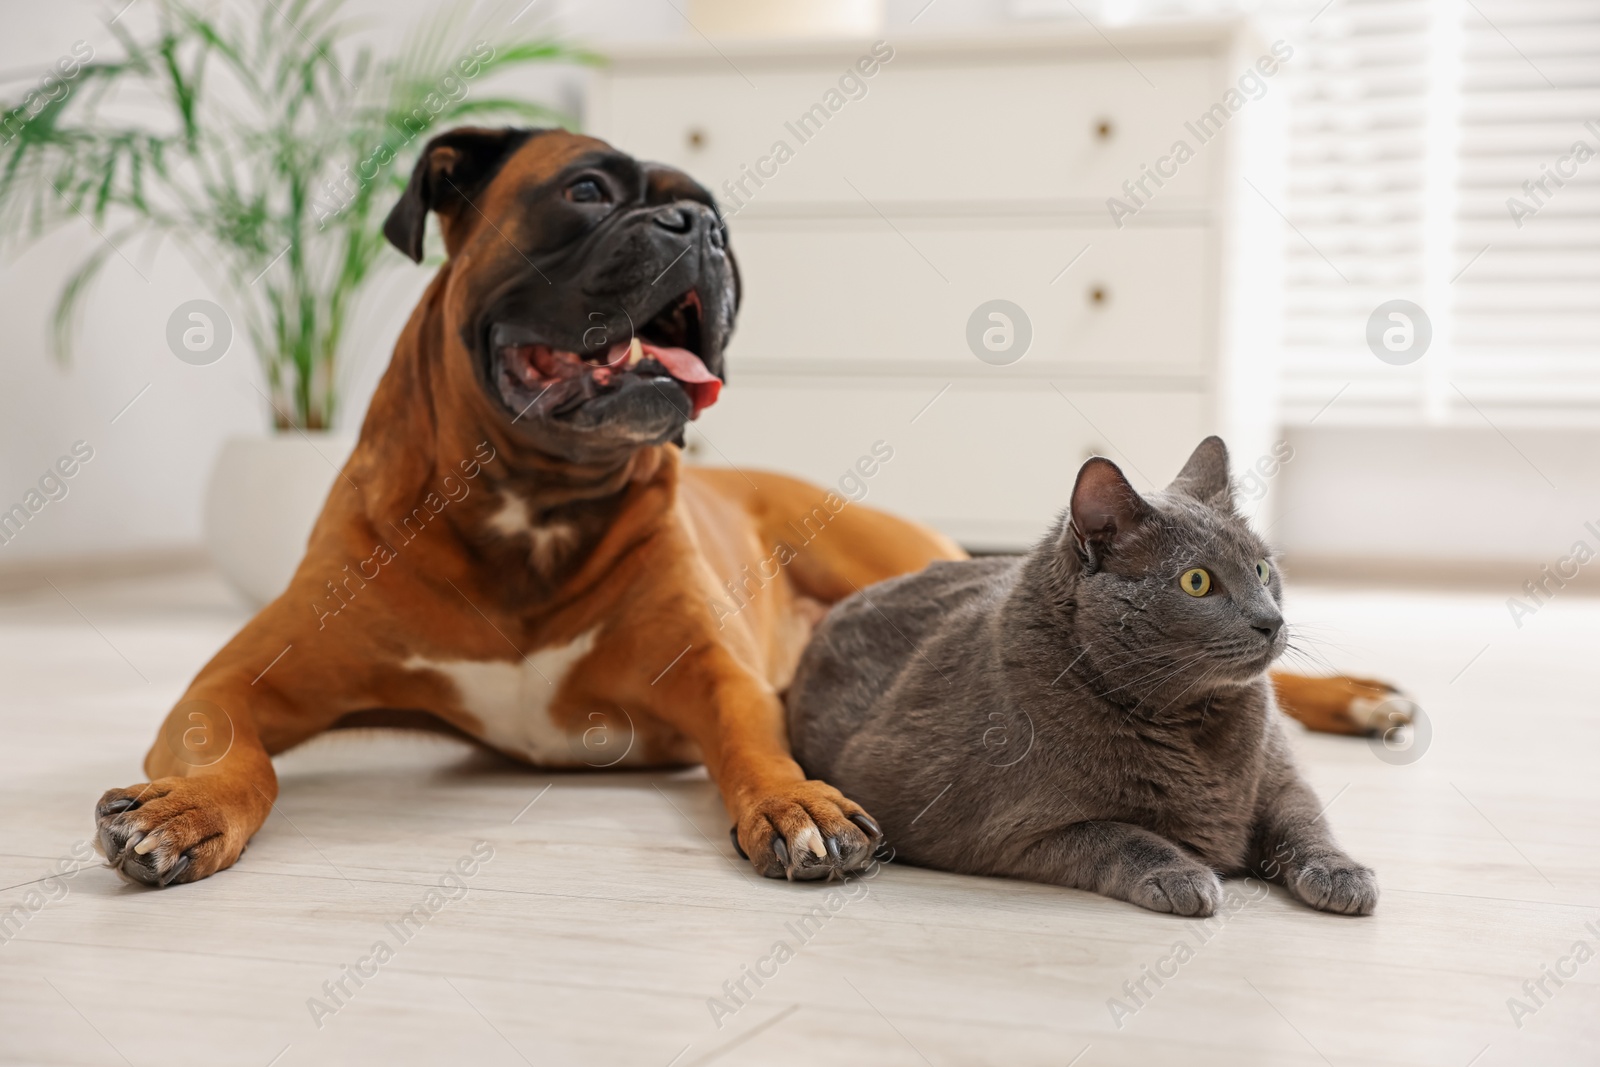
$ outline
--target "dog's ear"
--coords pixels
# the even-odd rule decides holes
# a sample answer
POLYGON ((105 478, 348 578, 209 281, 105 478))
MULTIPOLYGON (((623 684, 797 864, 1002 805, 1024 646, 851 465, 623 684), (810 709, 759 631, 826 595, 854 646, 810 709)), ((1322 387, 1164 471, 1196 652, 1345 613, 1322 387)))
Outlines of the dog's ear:
POLYGON ((737 259, 734 254, 728 236, 726 220, 722 218, 719 210, 718 217, 723 229, 724 245, 732 273, 733 291, 733 307, 736 312, 742 303, 742 278, 737 259))
POLYGON ((463 127, 438 135, 426 144, 414 168, 408 186, 385 220, 382 232, 391 243, 415 262, 421 262, 429 210, 451 219, 483 189, 509 156, 533 135, 541 131, 514 128, 492 129, 463 127))

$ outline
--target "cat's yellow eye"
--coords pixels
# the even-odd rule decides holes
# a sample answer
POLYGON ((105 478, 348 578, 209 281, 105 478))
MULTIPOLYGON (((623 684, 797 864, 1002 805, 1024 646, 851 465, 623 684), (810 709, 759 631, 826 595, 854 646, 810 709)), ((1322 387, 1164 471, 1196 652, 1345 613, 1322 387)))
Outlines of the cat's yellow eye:
POLYGON ((1259 580, 1263 586, 1269 585, 1272 575, 1272 571, 1271 567, 1265 560, 1257 561, 1256 568, 1256 572, 1259 580))
POLYGON ((1194 597, 1203 597, 1208 593, 1211 587, 1211 577, 1205 569, 1199 568, 1193 568, 1183 573, 1180 579, 1180 585, 1185 592, 1194 597))

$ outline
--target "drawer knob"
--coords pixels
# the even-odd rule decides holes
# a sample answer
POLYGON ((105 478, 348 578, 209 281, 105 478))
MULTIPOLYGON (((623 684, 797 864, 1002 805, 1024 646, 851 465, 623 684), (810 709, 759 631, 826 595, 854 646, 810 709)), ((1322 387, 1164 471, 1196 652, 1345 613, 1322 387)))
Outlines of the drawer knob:
POLYGON ((1096 121, 1095 128, 1095 135, 1099 140, 1108 141, 1114 136, 1115 130, 1113 122, 1108 118, 1101 118, 1096 121))
POLYGON ((698 151, 705 146, 707 140, 707 136, 704 130, 699 127, 692 127, 687 130, 686 137, 687 145, 692 150, 698 151))
POLYGON ((1091 304, 1096 307, 1103 307, 1109 300, 1109 290, 1103 285, 1097 284, 1092 286, 1088 291, 1088 299, 1091 304))

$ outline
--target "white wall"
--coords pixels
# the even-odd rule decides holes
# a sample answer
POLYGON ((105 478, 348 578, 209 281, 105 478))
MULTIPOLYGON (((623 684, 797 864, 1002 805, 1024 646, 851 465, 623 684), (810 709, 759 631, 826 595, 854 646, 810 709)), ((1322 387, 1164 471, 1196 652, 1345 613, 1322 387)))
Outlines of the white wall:
POLYGON ((1539 564, 1557 561, 1581 537, 1600 550, 1600 537, 1583 530, 1586 521, 1600 528, 1600 439, 1594 431, 1505 428, 1504 435, 1488 427, 1412 429, 1391 428, 1311 427, 1288 434, 1295 454, 1279 475, 1272 540, 1292 555, 1307 559, 1415 560, 1420 573, 1462 568, 1464 564, 1502 565, 1534 575, 1539 564))
MULTIPOLYGON (((63 499, 48 505, 0 555, 0 569, 43 559, 178 548, 198 543, 203 483, 221 441, 231 434, 260 431, 268 425, 257 370, 242 337, 222 362, 204 368, 182 364, 165 349, 164 324, 175 305, 198 296, 222 300, 175 250, 130 247, 109 263, 89 307, 73 364, 59 367, 47 355, 49 312, 62 278, 101 239, 82 226, 0 260, 0 322, 7 324, 0 364, 0 510, 18 501, 50 463, 81 438, 96 450, 63 499), (113 425, 112 418, 148 384, 149 388, 113 425)), ((1585 520, 1600 519, 1600 475, 1594 470, 1595 436, 1578 433, 1517 433, 1516 442, 1559 488, 1553 489, 1493 430, 1347 430, 1301 430, 1292 436, 1297 455, 1272 486, 1277 521, 1271 535, 1291 556, 1328 556, 1546 562, 1566 550, 1585 520)), ((15 98, 80 38, 104 55, 115 54, 99 0, 13 5, 0 38, 0 91, 15 98)), ((342 422, 357 423, 398 331, 427 277, 396 255, 395 269, 376 286, 355 325, 342 422)), ((676 9, 688 10, 686 0, 538 0, 522 23, 541 17, 596 46, 622 39, 696 37, 676 9)), ((1007 0, 889 0, 889 35, 937 32, 1001 21, 1011 7, 1007 0)), ((349 11, 383 13, 374 32, 393 36, 415 15, 436 10, 434 0, 360 0, 349 11)), ((570 102, 577 76, 553 74, 527 82, 552 101, 570 102)), ((503 9, 514 14, 524 2, 515 0, 503 9)))

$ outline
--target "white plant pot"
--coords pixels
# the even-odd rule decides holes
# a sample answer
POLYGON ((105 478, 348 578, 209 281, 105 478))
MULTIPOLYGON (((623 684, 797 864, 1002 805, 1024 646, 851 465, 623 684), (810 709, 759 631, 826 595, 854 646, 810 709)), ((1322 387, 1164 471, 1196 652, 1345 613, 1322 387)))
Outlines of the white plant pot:
POLYGON ((285 431, 268 436, 237 436, 226 440, 211 473, 204 502, 204 530, 206 546, 214 563, 237 591, 255 605, 263 605, 283 593, 305 551, 308 538, 329 491, 357 442, 353 434, 285 431))

